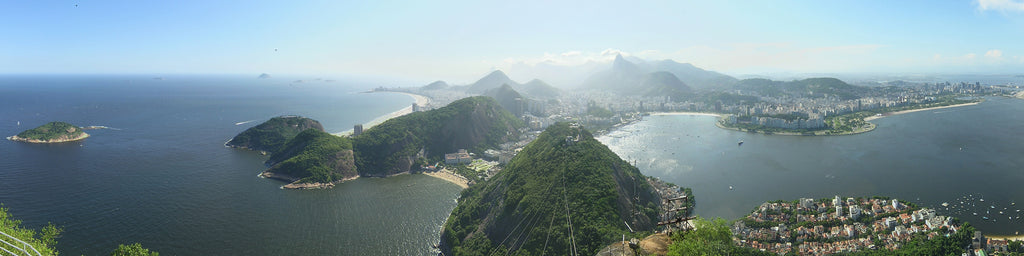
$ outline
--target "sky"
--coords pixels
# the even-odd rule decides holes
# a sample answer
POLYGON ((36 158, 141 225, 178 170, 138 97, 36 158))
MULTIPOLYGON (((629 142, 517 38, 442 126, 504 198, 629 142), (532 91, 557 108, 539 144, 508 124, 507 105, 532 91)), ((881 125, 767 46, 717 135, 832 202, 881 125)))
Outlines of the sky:
MULTIPOLYGON (((523 70, 540 65, 569 66, 608 62, 617 54, 651 60, 669 59, 732 75, 780 72, 989 73, 1016 73, 1024 68, 1024 0, 860 1, 532 1, 335 1, 189 1, 41 1, 0 1, 0 73, 167 74, 330 74, 369 77, 390 77, 425 83, 436 80, 466 84, 496 69, 523 70)), ((509 74, 514 80, 531 80, 529 71, 509 74)))

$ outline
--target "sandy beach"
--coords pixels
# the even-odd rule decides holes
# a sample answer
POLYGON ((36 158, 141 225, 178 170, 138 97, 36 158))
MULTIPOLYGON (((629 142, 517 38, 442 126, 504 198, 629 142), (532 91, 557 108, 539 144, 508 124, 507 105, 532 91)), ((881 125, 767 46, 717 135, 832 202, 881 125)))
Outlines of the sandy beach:
MULTIPOLYGON (((379 117, 368 122, 363 124, 363 129, 365 130, 370 128, 376 125, 384 122, 390 119, 412 113, 412 108, 411 103, 409 106, 379 117)), ((420 106, 427 106, 431 100, 428 97, 416 94, 409 93, 403 92, 396 92, 386 91, 392 93, 398 93, 408 95, 414 98, 416 104, 420 106)), ((350 129, 333 135, 340 136, 348 136, 352 134, 354 130, 350 129)))
POLYGON ((974 105, 980 104, 980 102, 973 102, 971 103, 958 104, 952 105, 935 107, 918 109, 900 111, 885 113, 881 115, 872 116, 864 118, 864 121, 869 121, 889 116, 897 115, 915 112, 931 110, 949 108, 974 105))
POLYGON ((984 236, 989 238, 1003 240, 1005 240, 1024 241, 1024 235, 1000 236, 1002 235, 991 235, 985 234, 984 236))
POLYGON ((693 112, 655 112, 650 114, 653 115, 665 116, 670 115, 685 115, 704 116, 710 116, 719 117, 722 115, 713 113, 693 112))
POLYGON ((457 185, 463 188, 463 189, 468 188, 468 180, 461 176, 446 170, 440 170, 442 171, 430 172, 424 172, 423 174, 434 177, 442 179, 457 185))

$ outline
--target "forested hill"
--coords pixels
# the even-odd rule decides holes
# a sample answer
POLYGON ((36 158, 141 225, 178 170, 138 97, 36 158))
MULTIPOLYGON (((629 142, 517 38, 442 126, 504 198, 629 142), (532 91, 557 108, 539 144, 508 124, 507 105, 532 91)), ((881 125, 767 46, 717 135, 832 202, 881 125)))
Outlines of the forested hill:
POLYGON ((628 223, 636 231, 652 230, 656 226, 658 196, 639 171, 592 137, 592 135, 581 127, 565 123, 559 123, 551 126, 513 158, 504 170, 491 179, 464 190, 455 208, 442 229, 441 247, 446 255, 490 255, 494 253, 520 255, 569 255, 574 246, 579 255, 593 255, 607 244, 632 235, 624 223, 628 223))
POLYGON ((272 152, 276 151, 289 140, 293 138, 301 132, 308 129, 315 129, 319 131, 324 131, 324 129, 318 121, 312 119, 299 116, 280 116, 271 119, 254 127, 248 129, 239 134, 225 144, 232 147, 249 149, 259 151, 272 152))
POLYGON ((299 184, 312 184, 319 183, 326 187, 344 179, 359 177, 355 166, 351 141, 347 138, 335 136, 316 129, 308 129, 295 136, 282 146, 278 151, 274 152, 267 163, 273 167, 263 173, 262 176, 293 182, 292 186, 299 188, 299 184))
POLYGON ((503 108, 492 98, 484 96, 478 96, 457 100, 444 107, 424 112, 417 112, 391 119, 369 129, 357 136, 353 137, 353 143, 357 168, 362 176, 384 176, 408 171, 420 160, 431 162, 441 161, 445 153, 452 153, 460 149, 466 149, 471 152, 480 153, 487 149, 496 148, 508 139, 518 137, 518 129, 524 126, 522 122, 503 108))

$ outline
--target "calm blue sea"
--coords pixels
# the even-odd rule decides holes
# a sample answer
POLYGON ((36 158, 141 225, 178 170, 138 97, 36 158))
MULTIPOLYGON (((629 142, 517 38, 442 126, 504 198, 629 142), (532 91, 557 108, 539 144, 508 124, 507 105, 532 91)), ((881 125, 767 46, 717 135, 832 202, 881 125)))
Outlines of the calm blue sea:
POLYGON ((162 80, 133 75, 0 75, 0 134, 3 138, 51 121, 65 121, 79 126, 102 125, 112 129, 86 131, 93 136, 81 142, 40 145, 0 140, 0 203, 28 227, 39 228, 51 222, 66 229, 57 246, 64 255, 106 255, 120 244, 138 242, 165 255, 430 255, 441 226, 455 204, 459 187, 424 175, 408 175, 385 179, 359 179, 328 190, 280 190, 281 182, 257 178, 266 158, 252 152, 223 147, 223 143, 240 132, 278 115, 300 115, 319 120, 331 134, 410 105, 414 100, 406 95, 383 93, 358 93, 379 85, 321 81, 311 77, 258 79, 253 76, 164 76, 162 80))
POLYGON ((1024 152, 1024 100, 994 97, 979 105, 923 111, 887 117, 873 121, 878 129, 867 133, 845 136, 772 136, 721 129, 715 126, 716 116, 650 116, 599 138, 621 157, 635 162, 642 172, 694 190, 697 215, 733 219, 744 216, 765 201, 778 200, 792 201, 802 197, 814 198, 887 196, 913 202, 971 223, 986 233, 1008 235, 1024 230, 1024 152), (951 206, 942 207, 944 201, 951 206))

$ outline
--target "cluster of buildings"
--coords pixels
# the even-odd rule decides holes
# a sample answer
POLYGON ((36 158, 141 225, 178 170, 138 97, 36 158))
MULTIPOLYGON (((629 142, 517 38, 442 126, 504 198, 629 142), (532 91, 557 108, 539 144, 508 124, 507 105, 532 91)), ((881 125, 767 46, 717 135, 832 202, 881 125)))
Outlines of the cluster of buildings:
POLYGON ((929 238, 955 233, 960 227, 954 223, 951 217, 935 215, 935 210, 926 208, 918 209, 910 207, 895 199, 869 198, 848 198, 844 200, 837 196, 831 200, 818 200, 802 198, 795 202, 771 202, 763 204, 748 216, 733 225, 734 240, 739 245, 782 254, 790 252, 797 252, 803 254, 827 254, 856 251, 866 249, 898 249, 902 243, 910 240, 915 234, 922 233, 929 238))
POLYGON ((758 116, 753 116, 746 118, 739 118, 733 115, 726 116, 726 122, 729 124, 746 124, 757 125, 767 127, 789 129, 808 129, 806 130, 822 129, 827 128, 823 116, 819 115, 806 119, 795 119, 791 120, 782 118, 758 116))

